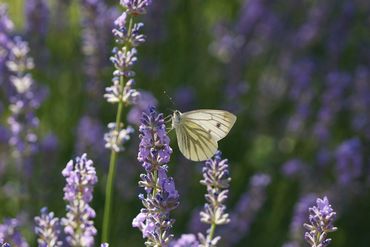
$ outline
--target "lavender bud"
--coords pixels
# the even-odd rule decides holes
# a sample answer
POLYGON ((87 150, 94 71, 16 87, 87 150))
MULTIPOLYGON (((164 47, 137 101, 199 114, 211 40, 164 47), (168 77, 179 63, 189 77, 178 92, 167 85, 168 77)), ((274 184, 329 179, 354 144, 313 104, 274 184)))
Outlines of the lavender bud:
POLYGON ((116 124, 114 123, 109 123, 108 125, 109 131, 104 135, 104 139, 106 143, 105 146, 106 148, 114 150, 116 152, 120 152, 124 150, 124 144, 130 140, 130 136, 134 131, 134 129, 130 126, 129 125, 126 129, 120 128, 117 132, 116 124))

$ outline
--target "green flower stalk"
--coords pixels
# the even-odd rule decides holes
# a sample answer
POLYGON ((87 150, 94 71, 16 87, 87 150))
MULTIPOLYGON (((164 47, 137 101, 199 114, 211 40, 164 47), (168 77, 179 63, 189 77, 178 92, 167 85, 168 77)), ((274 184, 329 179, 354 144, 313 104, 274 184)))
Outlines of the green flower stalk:
POLYGON ((127 106, 136 102, 139 96, 139 92, 133 88, 134 82, 133 78, 135 74, 132 68, 137 60, 136 56, 137 52, 136 47, 145 41, 145 36, 140 33, 143 23, 134 23, 134 17, 146 13, 146 9, 151 2, 148 0, 121 0, 120 4, 124 7, 125 11, 118 17, 114 23, 113 33, 117 46, 121 46, 120 48, 116 47, 113 50, 113 54, 111 60, 115 68, 113 75, 112 85, 106 88, 106 92, 104 96, 110 104, 118 104, 116 116, 116 122, 108 124, 109 131, 104 138, 106 142, 106 148, 111 149, 109 168, 106 189, 106 196, 102 232, 102 242, 109 242, 110 223, 112 203, 113 186, 115 178, 117 156, 119 152, 123 151, 123 145, 129 138, 130 133, 132 133, 132 127, 125 127, 122 121, 123 106, 127 106))

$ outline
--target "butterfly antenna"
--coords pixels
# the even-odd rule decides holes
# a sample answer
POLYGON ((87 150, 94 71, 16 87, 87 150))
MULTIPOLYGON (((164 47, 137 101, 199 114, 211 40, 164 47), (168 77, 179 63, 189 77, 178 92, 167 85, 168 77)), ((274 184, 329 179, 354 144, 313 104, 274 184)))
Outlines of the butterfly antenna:
MULTIPOLYGON (((163 90, 163 92, 168 98, 174 108, 176 108, 176 106, 174 102, 172 97, 168 95, 169 94, 165 91, 167 90, 163 90)), ((171 109, 171 111, 175 111, 173 110, 171 109)))

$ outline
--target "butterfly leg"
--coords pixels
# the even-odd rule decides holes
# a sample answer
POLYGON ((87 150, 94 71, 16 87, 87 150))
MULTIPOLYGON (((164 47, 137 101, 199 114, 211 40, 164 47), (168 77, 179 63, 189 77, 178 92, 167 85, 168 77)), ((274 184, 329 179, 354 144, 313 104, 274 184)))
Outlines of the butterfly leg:
POLYGON ((166 123, 171 121, 172 119, 172 115, 169 115, 165 117, 164 120, 166 123))

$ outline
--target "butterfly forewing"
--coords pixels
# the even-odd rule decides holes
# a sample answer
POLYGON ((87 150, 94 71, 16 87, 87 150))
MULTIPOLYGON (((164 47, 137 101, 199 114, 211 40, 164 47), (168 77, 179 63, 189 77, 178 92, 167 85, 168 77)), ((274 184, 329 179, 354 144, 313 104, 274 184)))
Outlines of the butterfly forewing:
POLYGON ((210 134, 211 134, 216 141, 220 140, 226 136, 234 124, 236 120, 236 116, 229 112, 220 110, 212 110, 205 109, 201 110, 196 110, 188 112, 182 114, 181 119, 182 124, 187 125, 190 123, 188 122, 194 123, 198 125, 210 134))

